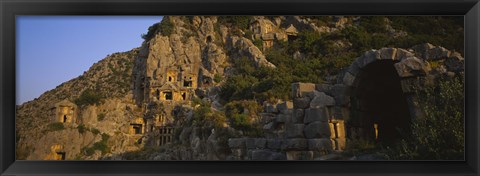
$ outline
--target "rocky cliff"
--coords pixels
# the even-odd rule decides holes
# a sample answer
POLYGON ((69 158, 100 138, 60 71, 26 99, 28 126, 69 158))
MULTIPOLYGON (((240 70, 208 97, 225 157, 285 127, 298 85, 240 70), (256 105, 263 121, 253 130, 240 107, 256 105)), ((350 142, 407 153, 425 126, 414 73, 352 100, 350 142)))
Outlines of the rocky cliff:
POLYGON ((127 52, 111 54, 95 64, 81 76, 64 83, 32 100, 17 107, 17 159, 40 160, 100 160, 123 160, 127 159, 168 160, 310 159, 326 159, 332 152, 345 150, 346 135, 344 123, 349 117, 350 98, 344 93, 355 81, 354 72, 378 58, 390 55, 390 59, 400 63, 395 66, 400 77, 409 77, 432 72, 432 63, 436 74, 455 76, 463 73, 463 59, 459 53, 429 44, 415 46, 410 51, 396 48, 375 48, 378 42, 384 45, 404 45, 412 43, 394 43, 419 34, 409 33, 408 27, 395 25, 403 19, 347 17, 275 17, 259 17, 169 16, 149 28, 149 32, 143 35, 144 41, 140 47, 127 52), (388 36, 392 39, 387 44, 381 36, 388 36), (305 81, 313 84, 296 83, 305 81))

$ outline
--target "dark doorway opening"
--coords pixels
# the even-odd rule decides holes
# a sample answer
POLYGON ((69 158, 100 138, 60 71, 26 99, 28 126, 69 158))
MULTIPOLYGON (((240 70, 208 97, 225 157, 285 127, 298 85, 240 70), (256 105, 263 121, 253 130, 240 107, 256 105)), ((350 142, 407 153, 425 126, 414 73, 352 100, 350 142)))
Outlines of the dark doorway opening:
POLYGON ((57 156, 57 159, 60 160, 65 160, 65 154, 67 153, 63 152, 56 152, 57 156))
POLYGON ((168 100, 172 100, 173 99, 173 95, 172 92, 167 92, 163 93, 165 94, 165 99, 168 100))
POLYGON ((187 87, 192 87, 193 81, 192 83, 192 79, 191 76, 188 80, 187 77, 184 77, 184 85, 182 86, 187 87))
POLYGON ((394 66, 395 61, 391 60, 380 60, 369 64, 362 69, 357 75, 354 84, 351 100, 351 118, 349 122, 349 129, 347 132, 349 137, 366 139, 370 141, 375 141, 383 143, 390 144, 406 137, 410 132, 410 124, 411 118, 406 96, 402 91, 400 79, 394 66))
POLYGON ((288 42, 292 42, 298 38, 297 36, 293 35, 288 35, 287 38, 288 38, 288 42))
POLYGON ((134 133, 137 134, 142 134, 142 125, 140 124, 131 124, 134 130, 134 133))
POLYGON ((182 93, 181 95, 183 100, 186 100, 186 93, 182 93))
POLYGON ((207 43, 211 43, 212 41, 212 37, 211 36, 207 36, 206 41, 207 43))
POLYGON ((66 123, 67 121, 67 115, 64 115, 63 118, 63 123, 66 123))

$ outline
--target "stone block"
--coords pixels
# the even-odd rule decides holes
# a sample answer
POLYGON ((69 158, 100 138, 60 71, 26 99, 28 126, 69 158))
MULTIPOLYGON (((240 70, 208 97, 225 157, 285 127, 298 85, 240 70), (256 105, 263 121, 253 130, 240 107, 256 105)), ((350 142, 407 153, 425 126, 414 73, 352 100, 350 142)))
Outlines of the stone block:
POLYGON ((343 120, 338 120, 336 124, 336 131, 337 133, 336 137, 339 138, 346 138, 346 131, 345 124, 343 120))
POLYGON ((319 108, 310 108, 305 110, 305 114, 304 123, 309 123, 319 121, 324 122, 328 122, 329 118, 326 109, 326 107, 323 107, 319 108))
POLYGON ((275 129, 274 126, 274 122, 271 122, 267 123, 267 124, 263 126, 263 129, 266 131, 271 132, 275 129))
POLYGON ((286 155, 287 160, 313 160, 313 155, 314 157, 313 151, 288 151, 287 150, 286 155))
POLYGON ((246 153, 247 153, 246 160, 251 160, 252 159, 252 155, 253 149, 248 149, 246 153))
POLYGON ((304 124, 290 124, 286 126, 287 128, 286 130, 287 138, 304 138, 303 129, 304 131, 304 124))
POLYGON ((304 119, 305 111, 304 109, 296 109, 292 111, 294 112, 293 113, 291 117, 290 123, 297 124, 302 124, 304 123, 304 119))
POLYGON ((437 46, 437 47, 432 48, 428 50, 428 60, 436 60, 445 59, 449 57, 451 53, 450 51, 442 47, 437 46))
POLYGON ((380 59, 380 54, 376 51, 378 50, 369 50, 371 51, 366 51, 363 55, 356 60, 356 61, 358 64, 359 68, 362 68, 371 63, 375 61, 380 59))
POLYGON ((314 91, 316 87, 315 84, 311 83, 303 83, 297 82, 292 84, 292 97, 295 98, 305 97, 306 95, 306 93, 314 91))
POLYGON ((380 58, 383 60, 395 60, 396 56, 396 53, 397 49, 395 48, 383 48, 378 51, 380 54, 380 58))
POLYGON ((332 149, 334 150, 338 150, 337 149, 336 143, 334 139, 330 139, 332 145, 332 149))
POLYGON ((308 144, 307 139, 303 138, 296 138, 292 139, 286 139, 285 143, 283 148, 286 150, 305 150, 308 146, 308 144))
POLYGON ((410 57, 414 57, 414 54, 404 49, 398 48, 396 52, 396 55, 394 60, 398 60, 401 61, 405 59, 410 57))
POLYGON ((424 62, 419 59, 414 57, 411 57, 404 59, 400 62, 394 64, 394 66, 399 76, 403 78, 405 77, 422 76, 426 75, 427 70, 426 64, 422 63, 424 62))
POLYGON ((243 149, 232 149, 231 152, 232 150, 232 155, 234 160, 242 160, 247 156, 247 152, 243 149))
POLYGON ((316 84, 316 91, 321 92, 325 92, 327 95, 330 94, 332 87, 332 85, 328 84, 316 84))
POLYGON ((259 115, 261 118, 261 122, 263 123, 267 123, 272 121, 276 118, 276 114, 272 113, 259 113, 259 115))
POLYGON ((342 95, 347 96, 349 96, 351 92, 351 88, 343 84, 335 84, 332 88, 332 96, 334 97, 338 97, 342 95))
POLYGON ((333 138, 336 138, 335 125, 334 123, 329 123, 329 125, 331 136, 329 137, 333 138))
POLYGON ((288 120, 291 116, 292 115, 282 114, 278 114, 275 119, 275 122, 278 123, 283 123, 287 122, 287 118, 288 120))
POLYGON ((330 154, 319 156, 314 158, 314 160, 319 160, 323 161, 326 160, 342 160, 342 156, 343 155, 339 154, 332 153, 330 154))
POLYGON ((283 140, 279 139, 275 138, 277 139, 269 139, 265 140, 267 141, 267 148, 275 150, 281 149, 283 142, 283 140))
POLYGON ((343 78, 343 84, 347 85, 348 86, 352 86, 355 80, 355 76, 348 72, 346 73, 345 74, 343 78))
POLYGON ((335 105, 335 101, 333 97, 329 96, 322 92, 317 92, 315 96, 310 103, 310 108, 314 108, 327 106, 331 106, 335 105))
POLYGON ((249 149, 253 149, 257 148, 255 146, 255 138, 246 138, 245 140, 246 148, 249 149))
POLYGON ((458 72, 464 70, 464 62, 462 57, 460 56, 455 56, 457 57, 452 57, 445 59, 445 62, 444 62, 448 71, 458 72))
POLYGON ((335 82, 332 83, 334 84, 343 84, 343 79, 345 75, 346 72, 347 74, 347 70, 341 69, 343 70, 341 70, 337 73, 335 82))
POLYGON ((245 148, 245 139, 243 138, 232 138, 228 139, 228 144, 230 148, 234 148, 236 149, 241 148, 245 148))
POLYGON ((332 140, 334 143, 335 148, 333 149, 341 151, 345 150, 346 146, 346 138, 335 138, 337 139, 332 139, 332 140))
POLYGON ((424 61, 425 60, 428 58, 428 53, 427 51, 435 47, 432 44, 428 43, 423 43, 425 44, 421 44, 413 46, 412 48, 417 56, 421 57, 424 61))
POLYGON ((331 138, 345 138, 346 136, 345 124, 343 120, 336 120, 329 123, 331 134, 331 138))
POLYGON ((288 114, 289 111, 287 111, 293 109, 293 102, 289 101, 285 101, 285 102, 278 104, 277 105, 277 109, 280 113, 287 114, 288 114))
POLYGON ((328 122, 322 122, 316 121, 318 122, 313 122, 305 126, 304 131, 305 136, 309 139, 316 138, 326 138, 330 137, 331 134, 330 129, 328 122))
POLYGON ((263 149, 265 148, 267 144, 267 140, 264 138, 246 138, 245 143, 245 144, 248 150, 249 149, 263 149))
POLYGON ((330 138, 322 138, 320 139, 308 139, 308 149, 314 151, 323 151, 327 153, 329 153, 333 150, 332 143, 332 142, 330 138))
POLYGON ((293 107, 297 109, 304 109, 309 107, 310 105, 310 98, 308 97, 303 97, 299 98, 295 98, 293 102, 293 107))
MULTIPOLYGON (((353 75, 357 75, 360 70, 360 67, 359 67, 357 62, 354 61, 349 67, 347 70, 347 72, 351 73, 353 75)), ((355 59, 356 60, 359 58, 355 59)))
POLYGON ((266 139, 264 138, 256 138, 254 142, 255 146, 255 148, 260 149, 264 149, 266 146, 266 139))
POLYGON ((285 155, 278 152, 276 152, 268 150, 253 150, 252 152, 251 159, 254 160, 261 160, 265 161, 278 160, 285 160, 286 158, 286 156, 285 155))
POLYGON ((276 107, 277 106, 275 106, 271 104, 267 104, 265 107, 265 112, 270 113, 278 113, 278 111, 276 107))

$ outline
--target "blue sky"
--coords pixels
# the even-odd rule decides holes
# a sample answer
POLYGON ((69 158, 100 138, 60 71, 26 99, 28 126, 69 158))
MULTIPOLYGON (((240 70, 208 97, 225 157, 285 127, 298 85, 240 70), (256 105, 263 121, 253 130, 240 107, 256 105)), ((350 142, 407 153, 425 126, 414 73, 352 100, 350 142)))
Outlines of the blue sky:
POLYGON ((16 18, 16 46, 16 68, 17 72, 16 76, 16 93, 17 105, 38 97, 43 93, 54 88, 58 85, 80 75, 95 63, 104 58, 109 54, 117 52, 124 52, 140 46, 143 41, 140 34, 147 33, 148 27, 157 22, 161 21, 162 17, 158 16, 20 16, 16 18))

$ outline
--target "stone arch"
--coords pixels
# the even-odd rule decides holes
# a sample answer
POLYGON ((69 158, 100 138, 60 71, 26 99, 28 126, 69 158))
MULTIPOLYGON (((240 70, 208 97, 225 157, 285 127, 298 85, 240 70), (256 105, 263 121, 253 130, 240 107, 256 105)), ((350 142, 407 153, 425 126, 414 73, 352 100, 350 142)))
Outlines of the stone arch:
POLYGON ((418 80, 426 75, 429 70, 427 64, 407 50, 395 48, 383 48, 379 50, 373 50, 365 52, 362 56, 357 58, 347 70, 343 76, 342 82, 347 88, 345 94, 346 98, 350 100, 349 107, 350 111, 346 126, 347 137, 353 139, 362 139, 378 141, 389 143, 398 140, 401 136, 409 133, 410 123, 411 119, 416 117, 416 112, 418 108, 413 104, 412 100, 415 95, 412 88, 418 87, 418 80))

